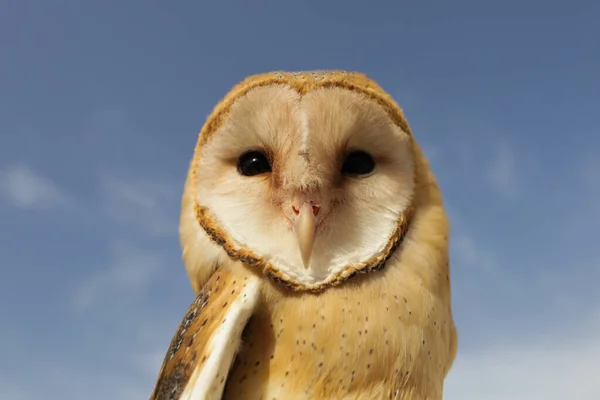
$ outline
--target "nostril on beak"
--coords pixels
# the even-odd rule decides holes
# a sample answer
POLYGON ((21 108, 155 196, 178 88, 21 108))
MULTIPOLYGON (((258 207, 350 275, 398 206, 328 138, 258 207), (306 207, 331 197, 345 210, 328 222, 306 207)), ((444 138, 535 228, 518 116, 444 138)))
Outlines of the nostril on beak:
POLYGON ((320 210, 320 207, 318 206, 313 205, 312 208, 314 216, 317 216, 320 210))
POLYGON ((292 205, 292 209, 295 215, 298 215, 299 213, 299 209, 294 205, 292 205))

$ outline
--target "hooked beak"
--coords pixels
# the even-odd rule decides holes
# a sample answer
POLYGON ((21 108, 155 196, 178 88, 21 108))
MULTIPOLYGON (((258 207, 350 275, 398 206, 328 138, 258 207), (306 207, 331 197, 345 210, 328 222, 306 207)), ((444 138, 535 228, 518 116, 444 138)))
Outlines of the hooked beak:
POLYGON ((303 263, 305 270, 309 266, 317 229, 317 219, 318 207, 313 206, 308 202, 303 202, 299 209, 294 207, 294 212, 296 216, 294 224, 294 229, 298 243, 303 263))

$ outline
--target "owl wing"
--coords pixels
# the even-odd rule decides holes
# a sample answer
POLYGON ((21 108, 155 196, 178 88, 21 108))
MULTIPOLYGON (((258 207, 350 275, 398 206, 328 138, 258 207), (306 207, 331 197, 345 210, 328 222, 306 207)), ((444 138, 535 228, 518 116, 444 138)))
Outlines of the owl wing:
POLYGON ((241 266, 235 269, 219 269, 211 276, 189 308, 172 340, 159 373, 155 388, 150 399, 155 400, 177 399, 181 400, 220 399, 232 364, 240 345, 242 332, 258 303, 260 280, 241 266))

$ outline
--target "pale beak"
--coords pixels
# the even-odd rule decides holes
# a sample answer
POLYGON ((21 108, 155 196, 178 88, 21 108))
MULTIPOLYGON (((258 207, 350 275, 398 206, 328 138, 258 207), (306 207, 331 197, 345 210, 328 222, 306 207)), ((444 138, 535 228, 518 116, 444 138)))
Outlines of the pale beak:
POLYGON ((305 202, 301 207, 297 216, 296 216, 294 228, 295 232, 297 238, 302 259, 305 270, 309 265, 315 239, 317 226, 317 219, 313 212, 313 208, 310 203, 305 202))

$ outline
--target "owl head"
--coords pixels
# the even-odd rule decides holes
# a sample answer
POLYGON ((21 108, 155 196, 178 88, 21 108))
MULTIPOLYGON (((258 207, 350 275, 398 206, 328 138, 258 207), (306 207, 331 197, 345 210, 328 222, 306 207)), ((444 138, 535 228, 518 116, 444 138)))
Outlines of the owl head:
POLYGON ((415 154, 417 147, 399 105, 372 80, 361 74, 342 71, 315 71, 296 73, 277 72, 252 76, 235 86, 215 108, 201 130, 187 179, 183 198, 180 231, 184 259, 194 290, 198 291, 213 269, 231 259, 240 260, 255 270, 294 290, 320 290, 340 283, 358 273, 371 271, 382 267, 401 241, 411 221, 417 169, 415 154))

